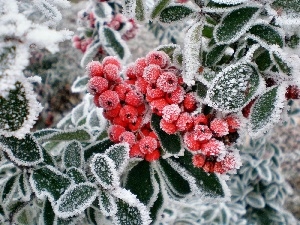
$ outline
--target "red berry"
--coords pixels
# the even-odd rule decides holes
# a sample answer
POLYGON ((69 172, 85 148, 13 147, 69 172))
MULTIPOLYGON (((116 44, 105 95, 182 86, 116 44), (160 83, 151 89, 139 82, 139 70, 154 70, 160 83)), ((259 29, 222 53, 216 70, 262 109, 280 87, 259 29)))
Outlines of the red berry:
POLYGON ((154 99, 154 100, 150 102, 150 105, 152 112, 160 116, 162 116, 162 111, 164 107, 168 105, 168 104, 165 99, 161 98, 162 99, 154 99))
POLYGON ((227 135, 229 132, 228 123, 223 119, 215 118, 210 124, 210 128, 214 134, 218 137, 221 137, 227 135))
POLYGON ((183 102, 184 109, 188 112, 194 112, 192 111, 196 110, 197 106, 197 102, 195 97, 193 93, 191 92, 190 92, 186 94, 184 99, 183 102))
POLYGON ((168 55, 162 51, 151 51, 146 55, 146 59, 147 65, 154 64, 155 64, 161 67, 162 68, 166 68, 168 65, 170 60, 168 55))
POLYGON ((205 163, 205 159, 206 159, 204 155, 200 154, 196 154, 198 155, 194 155, 192 159, 192 162, 195 167, 201 168, 203 167, 205 163))
POLYGON ((117 125, 118 125, 122 126, 126 128, 128 125, 128 123, 122 120, 123 119, 119 116, 115 117, 114 117, 112 121, 112 124, 117 125))
POLYGON ((157 140, 152 137, 146 136, 140 140, 139 143, 140 151, 145 154, 148 154, 153 152, 157 147, 157 140))
POLYGON ((111 125, 108 129, 108 133, 111 141, 116 142, 114 143, 118 143, 119 141, 120 136, 124 131, 125 133, 125 128, 119 125, 111 125))
POLYGON ((105 78, 110 81, 115 82, 119 82, 117 83, 121 82, 121 77, 120 79, 119 71, 117 66, 113 64, 109 64, 105 65, 103 69, 105 78))
POLYGON ((116 85, 113 90, 118 94, 120 100, 123 101, 125 100, 126 93, 131 90, 129 86, 127 85, 129 84, 123 83, 116 85))
POLYGON ((136 89, 143 94, 146 94, 147 90, 148 83, 142 78, 140 77, 139 76, 135 82, 136 89))
POLYGON ((129 131, 126 131, 124 132, 120 135, 119 140, 121 142, 126 142, 130 145, 128 146, 133 146, 133 143, 134 145, 136 141, 134 133, 133 133, 129 131))
POLYGON ((147 66, 145 58, 138 58, 135 62, 135 73, 137 77, 142 77, 144 72, 145 67, 147 66))
POLYGON ((157 80, 156 84, 158 85, 156 86, 165 92, 170 93, 176 90, 177 88, 178 82, 177 78, 175 74, 171 72, 165 72, 161 74, 157 80))
POLYGON ((222 163, 223 162, 215 162, 214 168, 214 172, 217 173, 218 173, 222 174, 226 172, 227 171, 223 168, 222 163))
POLYGON ((166 99, 169 104, 180 104, 184 99, 185 93, 184 89, 180 86, 177 86, 176 91, 175 89, 172 93, 168 93, 166 96, 166 99))
POLYGON ((146 89, 146 92, 147 96, 151 98, 151 99, 155 99, 164 97, 165 94, 164 91, 158 88, 157 88, 156 84, 152 83, 148 85, 146 89))
POLYGON ((217 140, 213 138, 206 142, 201 144, 201 150, 204 155, 209 156, 223 156, 226 150, 225 145, 224 146, 223 142, 217 140))
POLYGON ((242 113, 245 118, 248 118, 250 114, 250 109, 251 111, 252 106, 256 100, 256 99, 257 98, 253 99, 242 109, 242 113))
POLYGON ((175 121, 177 121, 178 118, 181 112, 181 111, 178 105, 176 104, 170 104, 172 105, 168 105, 163 108, 162 113, 162 118, 169 123, 171 123, 175 121))
POLYGON ((177 128, 175 124, 176 123, 167 122, 166 120, 162 119, 161 118, 160 124, 160 128, 168 134, 173 134, 177 132, 177 128))
POLYGON ((130 122, 128 126, 130 130, 134 132, 140 129, 142 125, 143 120, 142 117, 138 116, 140 117, 137 117, 136 121, 131 123, 130 122))
POLYGON ((189 150, 194 151, 199 151, 201 146, 201 142, 197 140, 194 139, 194 135, 193 132, 186 132, 184 135, 183 139, 185 144, 189 150))
POLYGON ((118 116, 121 108, 122 108, 121 104, 119 103, 116 107, 116 108, 109 110, 104 109, 103 112, 104 117, 107 118, 113 118, 118 116))
POLYGON ((151 64, 144 69, 143 78, 149 83, 156 83, 157 80, 162 73, 162 72, 161 68, 157 65, 153 64, 151 64))
POLYGON ((194 139, 200 141, 200 142, 207 141, 212 138, 212 133, 208 126, 204 125, 195 125, 193 133, 194 135, 194 139))
POLYGON ((97 76, 93 76, 89 81, 87 86, 88 88, 89 93, 93 95, 98 94, 100 94, 108 89, 108 82, 105 78, 97 76))
POLYGON ((102 64, 98 61, 93 61, 89 63, 88 63, 86 67, 87 73, 88 71, 88 76, 91 77, 99 76, 103 76, 103 68, 102 64))
POLYGON ((229 154, 231 153, 227 154, 221 162, 222 164, 223 169, 227 171, 237 169, 237 167, 239 167, 238 163, 237 162, 234 154, 229 154))
POLYGON ((213 173, 214 171, 214 162, 210 161, 206 161, 204 167, 203 165, 203 170, 208 173, 213 173))
POLYGON ((104 58, 102 62, 102 63, 104 67, 109 64, 112 64, 117 66, 118 70, 121 70, 121 63, 117 58, 117 57, 112 56, 108 56, 104 58))
POLYGON ((300 90, 298 86, 294 85, 291 85, 287 88, 285 96, 287 100, 288 99, 299 99, 300 97, 300 90))
POLYGON ((229 128, 229 131, 230 133, 235 132, 240 128, 240 122, 238 118, 232 115, 229 115, 229 116, 225 118, 229 128))
POLYGON ((136 79, 135 66, 135 65, 136 64, 132 63, 128 65, 125 71, 125 76, 129 79, 136 79))
POLYGON ((135 144, 130 148, 129 155, 131 158, 134 157, 144 157, 144 154, 140 151, 139 144, 140 143, 137 143, 135 144))
POLYGON ((176 123, 176 125, 179 131, 186 131, 190 130, 193 126, 193 119, 191 115, 189 113, 185 112, 180 114, 178 119, 176 123))
POLYGON ((157 149, 155 150, 151 153, 145 155, 145 160, 149 162, 152 162, 158 160, 160 157, 160 151, 157 149))
POLYGON ((143 104, 141 105, 136 108, 138 112, 138 115, 144 115, 146 108, 145 104, 143 104))
POLYGON ((107 90, 106 91, 102 93, 99 97, 99 105, 103 108, 107 110, 111 110, 117 107, 120 102, 118 94, 115 91, 107 90))
POLYGON ((143 95, 139 92, 132 90, 126 93, 125 102, 126 103, 129 105, 135 106, 136 107, 141 105, 142 103, 143 105, 143 95))
POLYGON ((136 108, 130 105, 124 105, 120 110, 119 115, 122 120, 128 123, 132 123, 136 122, 138 116, 138 112, 137 112, 136 108))
POLYGON ((195 125, 206 125, 208 124, 208 120, 206 116, 203 114, 201 113, 193 116, 193 120, 195 125))

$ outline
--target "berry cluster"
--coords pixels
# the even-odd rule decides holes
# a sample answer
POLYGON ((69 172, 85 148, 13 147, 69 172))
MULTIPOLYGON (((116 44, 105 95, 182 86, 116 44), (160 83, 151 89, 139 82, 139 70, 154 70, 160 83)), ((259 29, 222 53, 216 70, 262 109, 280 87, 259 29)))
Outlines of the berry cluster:
POLYGON ((127 142, 130 147, 130 157, 141 157, 148 161, 153 161, 159 159, 160 155, 160 143, 155 133, 151 128, 149 119, 153 113, 161 117, 160 124, 161 129, 168 134, 173 134, 178 133, 183 137, 183 141, 188 150, 193 153, 193 164, 197 167, 201 167, 208 172, 213 172, 224 173, 237 168, 236 158, 234 154, 230 151, 226 147, 236 140, 238 130, 240 126, 239 120, 233 115, 229 115, 224 118, 218 118, 213 114, 206 115, 197 111, 199 103, 196 98, 195 93, 188 87, 184 84, 180 70, 172 65, 169 56, 165 53, 161 51, 152 51, 146 55, 146 57, 137 59, 134 63, 128 65, 124 73, 124 79, 121 78, 121 64, 115 57, 106 57, 103 62, 93 61, 87 65, 87 69, 90 79, 88 85, 88 90, 94 97, 95 106, 104 108, 103 114, 105 118, 109 120, 111 124, 108 130, 109 136, 114 143, 127 142))

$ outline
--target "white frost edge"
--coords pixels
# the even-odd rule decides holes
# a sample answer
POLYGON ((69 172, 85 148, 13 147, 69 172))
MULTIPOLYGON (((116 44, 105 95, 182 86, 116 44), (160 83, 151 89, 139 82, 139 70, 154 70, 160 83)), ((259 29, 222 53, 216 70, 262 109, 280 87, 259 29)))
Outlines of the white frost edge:
POLYGON ((83 75, 85 76, 79 77, 79 75, 73 83, 71 87, 71 91, 74 93, 78 93, 86 91, 86 85, 84 85, 80 87, 76 87, 77 83, 80 82, 80 81, 85 79, 89 77, 87 75, 83 75))
POLYGON ((98 195, 99 205, 100 211, 106 216, 114 216, 116 214, 117 210, 117 206, 115 201, 113 197, 110 192, 107 191, 107 192, 105 190, 101 190, 98 195), (107 193, 104 194, 108 195, 110 204, 111 206, 111 212, 106 211, 106 210, 103 206, 102 201, 102 197, 101 199, 102 194, 100 193, 105 192, 107 193))
POLYGON ((117 147, 124 147, 125 154, 123 154, 123 158, 124 158, 122 163, 121 163, 119 168, 116 168, 117 172, 122 173, 126 167, 128 163, 129 157, 130 159, 129 154, 130 148, 128 143, 124 142, 126 143, 121 143, 115 144, 111 146, 107 149, 106 149, 105 153, 109 158, 108 154, 113 151, 117 151, 114 149, 117 147))
POLYGON ((135 12, 136 4, 136 0, 128 0, 129 4, 128 2, 128 7, 126 7, 125 0, 123 0, 121 1, 122 7, 124 10, 123 14, 127 17, 130 18, 135 18, 135 12))

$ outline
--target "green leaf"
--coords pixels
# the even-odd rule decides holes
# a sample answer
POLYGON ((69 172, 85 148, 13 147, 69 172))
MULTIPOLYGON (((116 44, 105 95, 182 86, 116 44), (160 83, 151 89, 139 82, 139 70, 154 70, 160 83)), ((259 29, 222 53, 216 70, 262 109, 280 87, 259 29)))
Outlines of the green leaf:
POLYGON ((255 63, 257 64, 258 68, 260 71, 264 71, 268 69, 272 64, 272 60, 271 60, 269 52, 267 50, 263 50, 255 59, 255 63))
POLYGON ((73 167, 72 167, 70 168, 69 168, 66 174, 68 175, 70 179, 71 179, 77 184, 86 182, 86 179, 84 174, 83 171, 77 168, 73 167))
POLYGON ((111 194, 104 190, 101 190, 99 194, 99 206, 102 213, 106 216, 113 216, 116 212, 116 203, 114 198, 111 194))
POLYGON ((129 159, 129 145, 127 144, 122 143, 120 144, 116 144, 107 149, 105 153, 108 157, 114 161, 116 168, 117 171, 119 172, 123 171, 123 170, 127 164, 127 163, 129 159))
POLYGON ((204 25, 202 32, 202 36, 209 38, 212 38, 213 37, 213 33, 214 27, 212 26, 204 25))
POLYGON ((277 30, 276 28, 270 25, 264 24, 260 24, 253 26, 249 31, 249 32, 265 42, 270 45, 277 45, 281 47, 283 47, 283 38, 277 30))
POLYGON ((107 156, 103 154, 96 154, 93 158, 91 162, 91 171, 100 185, 107 189, 110 189, 119 186, 119 178, 114 161, 107 156))
POLYGON ((225 69, 216 76, 212 82, 211 86, 209 87, 207 96, 211 102, 211 106, 219 109, 225 112, 232 112, 237 111, 244 107, 254 96, 264 88, 264 84, 261 77, 253 66, 246 64, 242 64, 238 63, 225 69))
POLYGON ((146 205, 149 203, 154 194, 154 187, 152 183, 150 163, 144 160, 140 162, 129 171, 127 177, 126 182, 124 187, 128 190, 130 190, 132 193, 136 195, 139 200, 146 205))
POLYGON ((225 50, 227 46, 228 45, 216 45, 211 48, 207 54, 205 60, 205 65, 208 66, 213 66, 218 62, 220 61, 223 56, 225 50))
POLYGON ((77 168, 81 168, 83 163, 83 151, 80 142, 76 141, 73 141, 67 145, 65 149, 62 157, 63 163, 65 168, 75 167, 77 168))
POLYGON ((36 137, 34 138, 39 139, 45 136, 49 136, 47 135, 53 134, 60 131, 59 129, 55 129, 47 128, 49 129, 45 129, 39 130, 33 133, 33 137, 36 137))
POLYGON ((232 10, 232 11, 227 14, 224 15, 220 24, 215 27, 214 34, 214 38, 218 45, 221 44, 229 44, 234 42, 240 38, 244 33, 246 33, 254 21, 254 18, 258 16, 259 8, 258 6, 245 6, 240 8, 232 10))
POLYGON ((221 183, 220 182, 219 178, 214 174, 207 174, 203 169, 194 167, 192 163, 192 154, 187 151, 185 151, 184 156, 177 158, 172 158, 172 161, 176 162, 180 165, 187 170, 188 174, 194 177, 196 181, 196 185, 199 187, 199 191, 201 191, 203 196, 208 197, 225 197, 225 194, 221 183))
POLYGON ((159 0, 155 5, 153 8, 153 9, 150 15, 151 19, 155 19, 166 6, 168 6, 171 1, 172 0, 159 0))
POLYGON ((15 137, 8 137, 6 138, 2 136, 0 136, 0 147, 2 146, 3 150, 7 153, 10 159, 17 164, 21 166, 32 166, 42 162, 43 158, 42 155, 42 151, 41 147, 37 144, 36 140, 29 134, 26 134, 24 138, 23 139, 19 139, 15 137))
POLYGON ((91 135, 86 130, 82 129, 75 129, 77 130, 62 131, 51 135, 44 138, 47 138, 47 141, 70 141, 74 140, 81 141, 88 141, 91 139, 91 135))
POLYGON ((187 7, 182 5, 174 5, 165 8, 162 10, 159 16, 159 21, 163 23, 167 23, 178 22, 184 19, 185 19, 193 13, 196 12, 190 8, 187 7))
POLYGON ((208 88, 207 87, 207 86, 200 82, 197 82, 197 93, 198 97, 201 97, 199 98, 204 99, 206 97, 208 88))
POLYGON ((2 202, 6 202, 10 201, 14 193, 18 182, 17 183, 18 179, 17 180, 18 176, 18 175, 14 175, 14 176, 9 177, 4 186, 3 187, 2 195, 1 198, 2 202))
POLYGON ((251 192, 251 193, 247 195, 245 199, 246 203, 248 203, 251 207, 261 209, 265 207, 265 204, 264 199, 261 195, 257 193, 251 192))
POLYGON ((100 42, 98 40, 91 43, 91 44, 87 50, 84 54, 82 58, 80 63, 81 65, 81 67, 85 68, 87 64, 93 60, 98 53, 101 46, 100 42))
POLYGON ((56 163, 54 159, 46 149, 41 146, 40 146, 42 150, 43 158, 44 159, 42 163, 40 164, 44 164, 49 165, 55 167, 56 163))
POLYGON ((145 8, 144 1, 142 0, 136 0, 135 16, 138 21, 144 21, 145 19, 145 8))
POLYGON ((68 218, 77 215, 81 213, 92 204, 92 202, 96 199, 98 192, 97 193, 97 188, 91 183, 82 183, 69 187, 65 192, 58 200, 55 206, 54 207, 54 211, 57 216, 61 218, 68 218))
POLYGON ((114 144, 110 139, 107 139, 100 141, 88 146, 84 149, 84 159, 87 161, 89 158, 98 153, 103 153, 110 147, 114 144))
POLYGON ((274 59, 274 60, 278 66, 281 71, 287 75, 290 76, 292 75, 292 69, 279 54, 275 52, 274 51, 272 55, 274 59))
POLYGON ((284 107, 285 95, 285 86, 275 86, 265 92, 261 97, 257 99, 252 107, 249 120, 249 132, 252 137, 257 137, 261 135, 271 129, 274 123, 278 122, 280 119, 280 115, 284 107))
POLYGON ((52 208, 50 201, 47 198, 46 201, 45 200, 42 214, 42 216, 43 219, 44 225, 52 225, 54 224, 55 214, 52 208))
POLYGON ((159 160, 159 165, 166 181, 168 181, 166 183, 169 188, 170 193, 172 196, 172 191, 176 196, 181 197, 183 197, 190 193, 191 193, 191 188, 188 181, 185 178, 184 174, 182 174, 182 172, 175 170, 166 160, 162 159, 159 160))
POLYGON ((180 136, 176 134, 172 134, 170 135, 163 131, 160 127, 160 122, 161 118, 155 114, 152 114, 151 121, 151 126, 154 131, 158 137, 159 141, 160 141, 161 147, 166 153, 173 154, 178 154, 182 148, 181 145, 180 136))
POLYGON ((283 8, 285 11, 292 12, 300 12, 300 1, 298 0, 276 0, 271 4, 275 7, 281 9, 279 8, 283 8))
POLYGON ((157 195, 157 198, 153 204, 150 208, 150 215, 152 220, 155 221, 161 216, 160 213, 162 211, 163 207, 164 200, 163 197, 161 185, 159 179, 159 178, 156 172, 154 172, 154 176, 155 180, 159 186, 159 191, 157 195))
POLYGON ((180 46, 175 44, 166 44, 168 45, 163 45, 159 46, 156 50, 158 51, 162 51, 166 53, 170 58, 173 62, 173 55, 175 50, 180 48, 180 46))
POLYGON ((97 212, 94 208, 90 207, 88 208, 87 208, 86 212, 86 216, 88 220, 89 223, 93 225, 97 225, 96 215, 98 214, 98 210, 97 212))
POLYGON ((65 175, 60 172, 54 168, 50 166, 45 166, 47 167, 42 167, 33 171, 30 178, 30 182, 32 187, 38 198, 42 198, 45 196, 49 197, 49 201, 57 200, 65 191, 69 186, 71 183, 70 179, 65 175))
POLYGON ((88 82, 89 79, 88 76, 84 76, 82 77, 77 77, 75 81, 73 83, 71 89, 73 93, 77 93, 82 92, 86 90, 86 86, 88 82))
POLYGON ((20 198, 24 201, 28 201, 30 200, 31 188, 30 190, 29 179, 26 171, 25 171, 19 176, 18 183, 18 192, 19 190, 18 195, 19 193, 22 197, 20 198))

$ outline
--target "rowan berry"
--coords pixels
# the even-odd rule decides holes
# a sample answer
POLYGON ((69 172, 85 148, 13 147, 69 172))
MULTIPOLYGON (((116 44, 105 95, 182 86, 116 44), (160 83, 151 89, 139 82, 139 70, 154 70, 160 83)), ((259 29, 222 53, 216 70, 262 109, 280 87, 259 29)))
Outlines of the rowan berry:
POLYGON ((90 94, 95 95, 96 93, 100 94, 108 89, 108 82, 105 78, 97 76, 93 76, 88 82, 87 88, 90 94))
POLYGON ((139 144, 140 143, 137 143, 135 144, 130 148, 129 155, 131 158, 134 157, 144 157, 144 154, 140 151, 139 144))
POLYGON ((222 163, 223 162, 215 162, 214 168, 214 172, 217 173, 218 173, 222 174, 226 172, 227 171, 223 168, 222 163))
POLYGON ((137 112, 136 108, 130 105, 124 105, 120 110, 119 115, 122 120, 128 123, 132 123, 136 122, 138 116, 138 112, 137 112))
POLYGON ((143 95, 139 92, 132 90, 128 92, 127 91, 125 98, 125 103, 129 105, 134 106, 136 107, 141 105, 142 103, 143 105, 143 95))
POLYGON ((197 155, 193 155, 192 162, 195 167, 202 168, 204 166, 206 159, 206 157, 204 155, 200 154, 195 154, 197 155))
POLYGON ((160 155, 160 151, 157 149, 153 150, 155 151, 151 151, 153 152, 145 155, 145 160, 149 162, 151 162, 155 161, 159 159, 161 154, 160 155))
POLYGON ((143 77, 148 83, 156 83, 157 80, 162 73, 162 68, 161 70, 160 66, 153 64, 148 65, 144 70, 143 77))
POLYGON ((203 167, 203 170, 208 173, 213 173, 214 171, 214 162, 212 161, 206 161, 203 167))
POLYGON ((177 87, 173 92, 169 93, 166 95, 166 99, 169 104, 180 104, 184 99, 185 93, 184 89, 180 86, 177 86, 177 87))
POLYGON ((228 125, 229 131, 231 133, 236 132, 238 128, 239 130, 240 126, 240 122, 238 118, 232 115, 229 115, 229 116, 225 118, 228 125))
POLYGON ((121 117, 119 116, 115 117, 112 119, 112 124, 117 125, 119 125, 125 127, 125 128, 129 125, 128 122, 123 121, 121 117))
POLYGON ((199 151, 201 147, 201 142, 197 140, 194 139, 194 135, 193 132, 186 132, 183 137, 183 140, 188 149, 192 151, 199 151))
POLYGON ((168 66, 169 62, 169 57, 165 52, 161 51, 151 51, 146 55, 146 59, 147 65, 154 64, 155 64, 161 67, 162 68, 166 68, 168 66))
POLYGON ((110 110, 104 109, 103 112, 103 116, 106 118, 111 118, 111 119, 118 116, 121 108, 122 108, 121 104, 119 103, 116 107, 116 108, 110 110))
POLYGON ((156 99, 164 97, 165 94, 163 90, 159 89, 155 83, 151 83, 150 85, 149 83, 146 89, 147 98, 148 97, 150 97, 152 99, 156 99))
POLYGON ((186 94, 184 100, 183 99, 183 104, 185 111, 190 112, 194 112, 192 111, 196 110, 197 106, 197 102, 195 97, 193 93, 191 92, 190 92, 186 94))
POLYGON ((99 105, 103 108, 107 110, 111 110, 117 107, 120 102, 119 96, 118 95, 115 91, 107 90, 106 89, 99 97, 99 105))
POLYGON ((149 103, 150 105, 150 109, 151 107, 152 112, 160 116, 162 116, 162 111, 164 107, 168 105, 167 101, 163 98, 159 98, 161 99, 155 99, 149 103))
POLYGON ((129 131, 126 131, 122 133, 119 137, 119 141, 122 142, 126 142, 128 143, 130 147, 134 145, 132 144, 135 144, 136 140, 135 134, 129 131))
POLYGON ((171 93, 177 89, 178 82, 177 78, 175 74, 171 72, 165 72, 161 74, 157 80, 156 85, 157 83, 157 87, 164 91, 164 92, 171 93))
POLYGON ((192 116, 188 113, 186 112, 184 112, 180 114, 176 123, 176 127, 177 127, 179 131, 187 131, 194 127, 192 126, 194 125, 192 116))
POLYGON ((172 105, 168 105, 163 108, 162 113, 162 117, 166 122, 171 123, 175 121, 177 121, 178 118, 181 112, 181 111, 178 105, 176 104, 170 104, 172 105))
POLYGON ((143 104, 141 105, 136 108, 138 112, 138 115, 144 115, 146 108, 145 104, 143 104))
POLYGON ((136 64, 132 63, 128 65, 125 71, 125 76, 129 79, 136 79, 135 66, 135 65, 136 64))
POLYGON ((194 139, 200 141, 200 142, 207 141, 212 138, 212 133, 208 126, 204 125, 196 125, 195 124, 193 133, 194 135, 194 139))
POLYGON ((126 94, 127 92, 131 90, 128 84, 124 83, 119 83, 121 84, 117 84, 116 87, 115 85, 113 90, 118 94, 120 100, 123 101, 125 100, 126 94))
POLYGON ((136 121, 128 124, 128 128, 132 131, 134 132, 140 129, 142 125, 143 119, 140 115, 139 117, 137 117, 136 121))
POLYGON ((117 66, 118 70, 121 70, 121 62, 116 58, 118 57, 112 56, 108 56, 104 58, 102 62, 104 68, 106 65, 112 64, 117 66))
POLYGON ((117 66, 113 64, 109 64, 105 65, 103 69, 104 75, 105 78, 109 81, 116 82, 120 83, 121 81, 120 75, 119 74, 119 70, 117 66))
POLYGON ((228 123, 223 119, 215 118, 210 124, 210 128, 214 134, 215 135, 218 137, 221 137, 227 135, 229 132, 228 123))
POLYGON ((89 62, 86 67, 87 72, 89 77, 91 78, 97 76, 103 76, 103 68, 102 64, 98 61, 91 61, 93 62, 89 62))
POLYGON ((286 94, 285 95, 286 99, 299 99, 300 97, 300 90, 298 86, 294 85, 290 85, 290 87, 289 85, 286 91, 286 94))
POLYGON ((124 131, 125 133, 125 128, 123 126, 117 125, 111 125, 108 129, 108 133, 110 140, 116 143, 120 142, 119 141, 120 136, 124 131))
POLYGON ((139 142, 140 151, 145 154, 148 154, 153 152, 157 147, 157 140, 152 137, 146 136, 142 138, 139 142))
POLYGON ((224 159, 221 161, 222 165, 223 169, 227 171, 233 170, 238 168, 236 167, 240 167, 239 166, 237 162, 234 154, 228 153, 230 154, 225 155, 224 159))
POLYGON ((175 123, 165 121, 167 120, 162 119, 160 121, 160 128, 168 134, 173 134, 177 132, 177 128, 175 124, 175 123))
POLYGON ((135 82, 136 89, 142 93, 142 94, 146 94, 147 90, 148 83, 142 78, 140 77, 139 76, 135 82))
POLYGON ((209 156, 218 156, 223 157, 226 150, 225 145, 224 146, 223 142, 217 140, 213 138, 206 142, 201 144, 201 151, 204 155, 209 156))
POLYGON ((145 58, 138 58, 135 62, 135 75, 138 77, 142 77, 144 72, 144 69, 147 67, 146 60, 145 58))
POLYGON ((203 114, 201 113, 193 116, 193 120, 195 125, 206 125, 208 124, 208 120, 206 116, 203 114))

